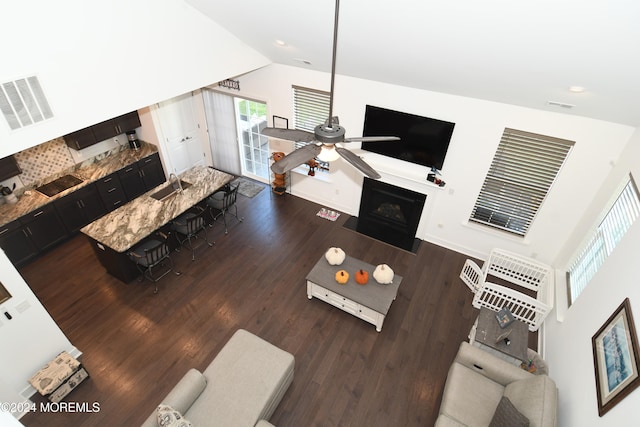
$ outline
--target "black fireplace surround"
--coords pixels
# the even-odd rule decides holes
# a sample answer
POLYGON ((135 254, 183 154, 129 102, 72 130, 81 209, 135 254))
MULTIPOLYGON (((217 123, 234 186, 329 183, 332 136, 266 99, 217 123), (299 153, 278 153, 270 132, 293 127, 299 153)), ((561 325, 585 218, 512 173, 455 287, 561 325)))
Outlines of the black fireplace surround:
POLYGON ((415 237, 427 195, 409 190, 376 180, 365 178, 363 186, 360 208, 355 229, 361 233, 400 248, 410 251, 415 251, 419 242, 415 237))

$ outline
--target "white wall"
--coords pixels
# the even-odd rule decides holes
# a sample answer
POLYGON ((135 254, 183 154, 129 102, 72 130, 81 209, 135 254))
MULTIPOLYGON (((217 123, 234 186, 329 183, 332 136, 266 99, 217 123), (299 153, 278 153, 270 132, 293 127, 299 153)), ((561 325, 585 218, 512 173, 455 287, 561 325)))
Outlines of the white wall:
POLYGON ((75 348, 60 329, 6 256, 4 252, 0 249, 0 281, 13 297, 0 306, 0 341, 2 345, 0 355, 0 402, 15 403, 24 402, 34 390, 28 383, 28 379, 49 361, 62 351, 66 351, 76 357, 80 355, 79 351, 75 348), (5 316, 5 311, 11 315, 12 319, 8 320, 5 316))
MULTIPOLYGON (((565 241, 569 238, 580 212, 587 208, 598 188, 598 179, 594 179, 594 171, 600 171, 597 176, 606 176, 629 140, 634 129, 626 126, 556 113, 535 110, 358 79, 337 75, 336 81, 334 113, 340 117, 340 122, 347 130, 347 136, 362 135, 365 105, 370 104, 457 123, 442 171, 446 186, 443 190, 426 183, 427 168, 361 151, 366 161, 382 172, 383 180, 423 192, 428 196, 417 237, 482 259, 495 246, 553 263, 565 241), (521 238, 473 224, 468 224, 467 220, 505 127, 509 127, 576 141, 575 146, 526 238, 521 238)), ((271 65, 240 77, 241 95, 267 101, 270 114, 289 118, 292 126, 292 84, 325 90, 329 89, 329 74, 280 65, 271 65)), ((341 160, 333 163, 330 183, 300 175, 293 175, 294 194, 354 215, 358 215, 362 176, 345 162, 341 160)))
POLYGON ((101 121, 141 108, 266 65, 269 61, 181 0, 112 0, 104 2, 88 2, 80 0, 36 1, 11 1, 3 7, 4 22, 0 28, 0 39, 4 41, 0 83, 37 75, 54 113, 55 118, 24 129, 11 131, 4 118, 0 116, 0 157, 17 152, 101 121))
MULTIPOLYGON (((602 417, 598 417, 591 338, 625 298, 629 297, 637 330, 640 317, 640 271, 637 267, 640 250, 640 223, 636 222, 627 233, 578 299, 565 313, 563 322, 559 322, 552 313, 545 322, 546 356, 551 372, 560 390, 559 425, 574 426, 634 426, 638 423, 637 408, 640 404, 640 390, 635 391, 602 417)), ((565 267, 580 246, 584 237, 597 223, 601 213, 606 207, 624 179, 631 172, 637 183, 640 176, 640 129, 635 134, 617 162, 612 172, 599 183, 597 195, 588 207, 561 251, 558 267, 565 267)))

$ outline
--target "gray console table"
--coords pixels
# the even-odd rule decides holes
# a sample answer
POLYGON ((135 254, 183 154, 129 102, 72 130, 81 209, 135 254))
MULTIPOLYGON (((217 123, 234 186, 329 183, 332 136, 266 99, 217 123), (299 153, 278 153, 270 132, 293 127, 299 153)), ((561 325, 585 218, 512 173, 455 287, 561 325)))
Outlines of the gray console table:
POLYGON ((375 266, 366 263, 357 259, 347 256, 344 262, 338 266, 330 265, 323 255, 306 277, 307 283, 307 295, 309 299, 315 297, 376 326, 376 330, 380 332, 386 316, 393 301, 395 300, 402 277, 396 274, 391 284, 383 285, 376 282, 372 276, 375 266), (354 281, 355 273, 361 269, 368 272, 370 278, 368 284, 360 285, 354 281), (349 281, 344 284, 338 284, 335 279, 335 275, 340 269, 349 272, 349 281))

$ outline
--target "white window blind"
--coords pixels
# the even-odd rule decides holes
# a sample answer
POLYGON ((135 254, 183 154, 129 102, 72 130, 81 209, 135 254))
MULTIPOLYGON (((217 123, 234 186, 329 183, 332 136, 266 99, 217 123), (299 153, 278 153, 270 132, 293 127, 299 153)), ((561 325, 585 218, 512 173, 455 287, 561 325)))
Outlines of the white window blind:
POLYGON ((297 86, 293 86, 294 104, 294 125, 296 129, 312 132, 316 126, 325 122, 329 115, 329 111, 330 93, 326 92, 297 86))
POLYGON ((470 220, 524 236, 529 228, 574 143, 570 141, 552 137, 506 128, 503 134, 495 155, 471 214, 470 220))
MULTIPOLYGON (((313 133, 316 126, 325 122, 329 116, 330 97, 330 93, 323 91, 297 86, 293 86, 294 108, 294 129, 307 131, 313 133)), ((329 163, 318 161, 320 165, 320 171, 329 171, 329 163)), ((306 142, 295 142, 296 149, 311 143, 312 141, 306 142)))
POLYGON ((637 189, 633 180, 630 176, 629 180, 595 231, 592 237, 581 251, 569 268, 568 277, 569 292, 571 303, 578 297, 631 226, 640 215, 640 202, 637 189))

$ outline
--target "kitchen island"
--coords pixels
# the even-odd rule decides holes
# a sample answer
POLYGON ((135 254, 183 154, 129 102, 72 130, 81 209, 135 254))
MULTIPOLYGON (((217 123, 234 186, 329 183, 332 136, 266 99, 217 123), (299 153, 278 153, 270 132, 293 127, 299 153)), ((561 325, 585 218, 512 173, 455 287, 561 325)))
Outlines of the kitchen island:
POLYGON ((191 185, 163 200, 158 200, 150 196, 172 183, 165 183, 151 190, 81 229, 80 231, 88 237, 99 260, 109 273, 124 282, 129 282, 139 275, 133 262, 129 260, 127 254, 128 250, 141 241, 166 225, 190 208, 198 204, 232 180, 234 176, 209 167, 197 166, 180 175, 179 179, 191 185))

